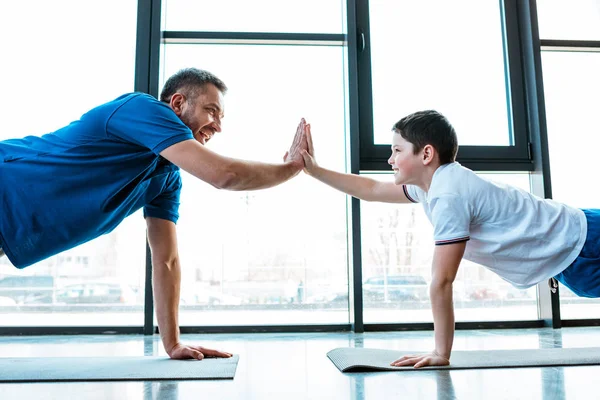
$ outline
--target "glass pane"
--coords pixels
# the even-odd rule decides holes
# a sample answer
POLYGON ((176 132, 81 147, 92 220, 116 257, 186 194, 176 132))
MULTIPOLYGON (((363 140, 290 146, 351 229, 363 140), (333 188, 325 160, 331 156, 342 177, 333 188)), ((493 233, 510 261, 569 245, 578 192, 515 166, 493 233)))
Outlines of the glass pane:
MULTIPOLYGON (((29 0, 0 3, 0 37, 16 39, 3 41, 0 84, 7 95, 0 98, 0 106, 5 110, 0 121, 0 140, 47 133, 62 127, 77 119, 89 109, 133 90, 137 9, 137 0, 109 0, 101 2, 84 2, 73 0, 60 0, 49 2, 29 0)), ((0 258, 0 326, 143 325, 143 278, 145 274, 145 223, 140 213, 136 213, 110 234, 21 270, 14 268, 5 257, 0 258)))
MULTIPOLYGON (((433 321, 429 297, 429 285, 431 281, 431 266, 434 247, 432 227, 420 204, 392 204, 361 202, 363 271, 364 318, 366 323, 400 323, 433 321)), ((520 320, 537 319, 536 287, 525 290, 518 290, 484 267, 463 259, 453 286, 456 321, 520 320)), ((529 191, 529 174, 495 174, 479 174, 487 179, 513 185, 529 191)), ((388 180, 387 174, 369 175, 376 179, 388 180)))
MULTIPOLYGON (((600 138, 597 133, 597 113, 600 108, 600 78, 598 74, 600 67, 600 54, 594 53, 542 52, 545 98, 553 198, 576 207, 587 208, 598 208, 598 195, 597 187, 593 182, 598 163, 596 158, 588 149, 597 149, 600 145, 600 138)), ((562 285, 560 291, 561 315, 562 319, 573 319, 600 318, 600 300, 578 297, 562 285)))
POLYGON ((217 1, 197 0, 164 0, 164 20, 163 30, 178 31, 261 32, 314 33, 345 33, 346 7, 346 0, 314 0, 292 1, 268 0, 221 0, 217 1))
MULTIPOLYGON (((219 191, 185 173, 178 233, 183 275, 181 325, 263 325, 348 322, 348 304, 346 196, 302 174, 285 184, 263 191, 241 192, 219 191)), ((279 163, 288 148, 300 118, 305 117, 312 125, 315 145, 321 163, 337 170, 345 169, 345 112, 344 49, 339 47, 214 45, 165 45, 163 81, 182 67, 196 66, 213 72, 228 85, 223 132, 210 141, 209 147, 222 155, 279 163), (304 63, 297 60, 320 60, 320 63, 304 63), (245 60, 242 69, 238 60, 245 60)))
POLYGON ((439 0, 415 1, 398 1, 370 0, 370 10, 374 135, 376 144, 389 144, 391 140, 390 132, 394 123, 407 114, 420 110, 435 109, 445 115, 455 127, 460 145, 491 145, 506 146, 513 143, 508 122, 507 100, 500 7, 497 2, 474 0, 449 1, 439 0))
POLYGON ((600 40, 600 0, 579 0, 571 2, 567 2, 555 0, 537 0, 537 8, 540 39, 575 40, 600 40))

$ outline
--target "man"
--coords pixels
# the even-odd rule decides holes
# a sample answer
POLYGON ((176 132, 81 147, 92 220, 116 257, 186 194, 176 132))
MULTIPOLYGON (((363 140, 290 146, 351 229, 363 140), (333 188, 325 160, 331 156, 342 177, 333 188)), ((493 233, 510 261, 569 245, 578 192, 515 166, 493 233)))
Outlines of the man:
POLYGON ((204 146, 221 128, 221 120, 224 115, 223 97, 227 89, 226 85, 210 72, 189 68, 178 72, 166 81, 159 100, 143 93, 130 93, 90 110, 77 121, 52 133, 41 136, 0 141, 0 248, 15 267, 22 268, 112 231, 124 218, 143 207, 152 256, 154 293, 158 323, 162 341, 169 356, 175 359, 214 357, 231 357, 229 353, 180 343, 178 309, 180 290, 180 266, 177 248, 176 227, 181 186, 180 168, 219 189, 248 190, 268 188, 285 182, 300 172, 304 165, 301 152, 307 149, 305 121, 300 122, 292 144, 282 164, 269 164, 224 157, 209 150, 204 146))

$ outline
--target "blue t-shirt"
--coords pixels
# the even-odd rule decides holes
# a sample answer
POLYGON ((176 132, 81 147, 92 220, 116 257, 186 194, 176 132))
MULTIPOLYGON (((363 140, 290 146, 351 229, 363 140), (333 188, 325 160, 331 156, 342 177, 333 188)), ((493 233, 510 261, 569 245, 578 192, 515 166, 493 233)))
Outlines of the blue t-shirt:
POLYGON ((191 131, 167 105, 144 93, 130 93, 93 109, 70 125, 40 137, 29 136, 24 138, 0 141, 0 245, 14 266, 22 268, 110 232, 127 216, 144 206, 144 215, 177 222, 181 180, 179 168, 159 155, 162 150, 181 141, 193 139, 191 131))

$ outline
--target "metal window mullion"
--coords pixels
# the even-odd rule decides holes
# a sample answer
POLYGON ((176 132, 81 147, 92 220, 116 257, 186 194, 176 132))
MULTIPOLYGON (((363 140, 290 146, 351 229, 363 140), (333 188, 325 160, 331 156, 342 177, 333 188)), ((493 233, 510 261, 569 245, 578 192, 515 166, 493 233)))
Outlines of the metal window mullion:
MULTIPOLYGON (((136 55, 134 83, 134 90, 150 94, 158 98, 159 64, 161 23, 161 0, 138 0, 137 30, 136 37, 136 55)), ((145 291, 144 310, 144 324, 143 331, 145 335, 152 335, 154 332, 154 327, 153 316, 154 312, 152 290, 152 267, 150 253, 148 244, 146 239, 145 291)))
MULTIPOLYGON (((523 69, 522 73, 526 100, 526 110, 528 114, 528 125, 533 151, 534 172, 530 176, 532 193, 544 198, 552 198, 552 194, 548 142, 546 122, 545 107, 539 34, 537 15, 536 0, 530 0, 526 1, 510 0, 515 2, 517 8, 522 54, 523 69)), ((538 299, 538 314, 540 319, 544 321, 545 325, 555 328, 561 328, 559 293, 551 293, 546 282, 542 282, 537 285, 538 299)))
MULTIPOLYGON (((348 94, 350 150, 350 172, 356 174, 360 173, 360 118, 359 89, 358 44, 360 32, 357 17, 357 8, 356 0, 347 0, 348 52, 348 94)), ((350 229, 350 241, 351 257, 349 257, 349 314, 352 331, 359 333, 364 332, 364 310, 362 286, 362 250, 360 201, 355 198, 351 198, 348 203, 348 212, 349 216, 347 225, 350 229)))

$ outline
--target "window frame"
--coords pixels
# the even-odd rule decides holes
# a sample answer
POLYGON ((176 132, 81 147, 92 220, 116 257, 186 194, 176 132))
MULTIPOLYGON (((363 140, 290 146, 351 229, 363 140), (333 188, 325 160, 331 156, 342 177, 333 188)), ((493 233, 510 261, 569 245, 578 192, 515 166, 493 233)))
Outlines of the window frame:
MULTIPOLYGON (((523 70, 521 58, 521 46, 518 25, 518 14, 516 0, 498 0, 502 18, 505 68, 510 72, 505 79, 505 86, 509 94, 507 104, 510 133, 512 144, 508 146, 490 146, 460 145, 456 160, 465 166, 477 171, 534 171, 529 136, 529 132, 525 110, 525 95, 522 82, 523 70)), ((371 75, 372 71, 369 31, 369 0, 356 0, 357 12, 358 67, 359 91, 360 147, 360 169, 364 171, 389 171, 388 159, 390 154, 388 145, 375 144, 373 122, 373 101, 371 75)))

